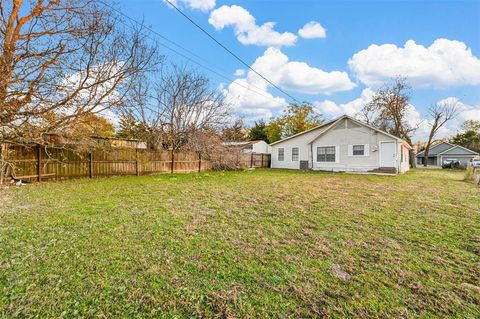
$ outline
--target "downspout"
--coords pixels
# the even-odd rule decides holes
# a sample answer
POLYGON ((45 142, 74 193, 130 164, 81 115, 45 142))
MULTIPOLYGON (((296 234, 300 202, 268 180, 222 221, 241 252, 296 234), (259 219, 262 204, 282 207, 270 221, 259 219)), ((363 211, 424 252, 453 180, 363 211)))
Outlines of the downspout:
POLYGON ((310 153, 311 161, 311 168, 313 171, 313 144, 311 141, 310 146, 310 152, 311 154, 310 153))

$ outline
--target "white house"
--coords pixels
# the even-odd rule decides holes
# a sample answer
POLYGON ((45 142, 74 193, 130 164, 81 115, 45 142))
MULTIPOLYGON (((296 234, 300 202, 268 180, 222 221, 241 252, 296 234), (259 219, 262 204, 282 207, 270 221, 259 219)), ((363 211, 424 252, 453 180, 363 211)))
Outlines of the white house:
POLYGON ((270 144, 271 168, 308 169, 342 172, 376 172, 403 173, 409 170, 409 151, 412 147, 403 140, 346 115, 314 128, 270 144))
POLYGON ((242 149, 244 153, 268 153, 268 145, 265 141, 261 140, 255 140, 257 141, 252 141, 230 142, 223 142, 222 144, 229 147, 242 149))

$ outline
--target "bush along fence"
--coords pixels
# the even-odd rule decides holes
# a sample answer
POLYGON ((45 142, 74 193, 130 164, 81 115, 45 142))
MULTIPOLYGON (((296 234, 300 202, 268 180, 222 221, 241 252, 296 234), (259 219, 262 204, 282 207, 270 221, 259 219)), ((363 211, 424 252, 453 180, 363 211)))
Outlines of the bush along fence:
POLYGON ((81 151, 66 147, 38 145, 28 145, 2 144, 1 152, 0 182, 15 180, 30 181, 41 181, 59 179, 81 178, 90 177, 88 178, 124 175, 143 175, 163 173, 200 172, 222 168, 222 158, 227 158, 230 162, 234 156, 235 168, 261 168, 270 166, 270 154, 241 153, 222 155, 213 157, 209 154, 203 154, 181 151, 172 151, 129 148, 100 148, 87 151, 81 151))

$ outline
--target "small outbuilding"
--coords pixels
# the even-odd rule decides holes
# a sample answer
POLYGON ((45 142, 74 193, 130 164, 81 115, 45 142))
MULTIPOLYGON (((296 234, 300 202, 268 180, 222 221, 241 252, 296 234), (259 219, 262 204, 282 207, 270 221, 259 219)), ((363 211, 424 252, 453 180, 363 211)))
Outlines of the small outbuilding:
POLYGON ((306 169, 342 172, 371 172, 394 173, 403 173, 409 170, 409 151, 411 147, 406 141, 351 117, 345 115, 306 131, 270 144, 271 160, 271 168, 306 169))
MULTIPOLYGON (((478 153, 474 151, 458 145, 453 144, 446 142, 440 142, 430 147, 427 162, 428 166, 437 166, 441 167, 443 162, 447 160, 451 160, 458 161, 462 167, 466 167, 471 160, 479 155, 478 153)), ((416 157, 417 165, 424 165, 425 161, 424 151, 418 153, 416 157)))
POLYGON ((265 141, 261 140, 257 140, 253 141, 239 141, 223 142, 222 144, 225 146, 233 148, 242 149, 244 153, 268 153, 268 145, 265 141))

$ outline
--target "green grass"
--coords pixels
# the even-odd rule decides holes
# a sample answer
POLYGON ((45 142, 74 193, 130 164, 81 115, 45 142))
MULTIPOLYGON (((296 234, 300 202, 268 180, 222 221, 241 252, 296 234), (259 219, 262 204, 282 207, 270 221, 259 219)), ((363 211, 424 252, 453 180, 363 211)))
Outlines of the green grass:
POLYGON ((480 190, 463 180, 464 172, 437 170, 417 170, 397 177, 321 173, 275 170, 73 180, 0 190, 0 317, 158 317, 297 318, 314 317, 437 318, 441 317, 476 318, 480 317, 480 190))

